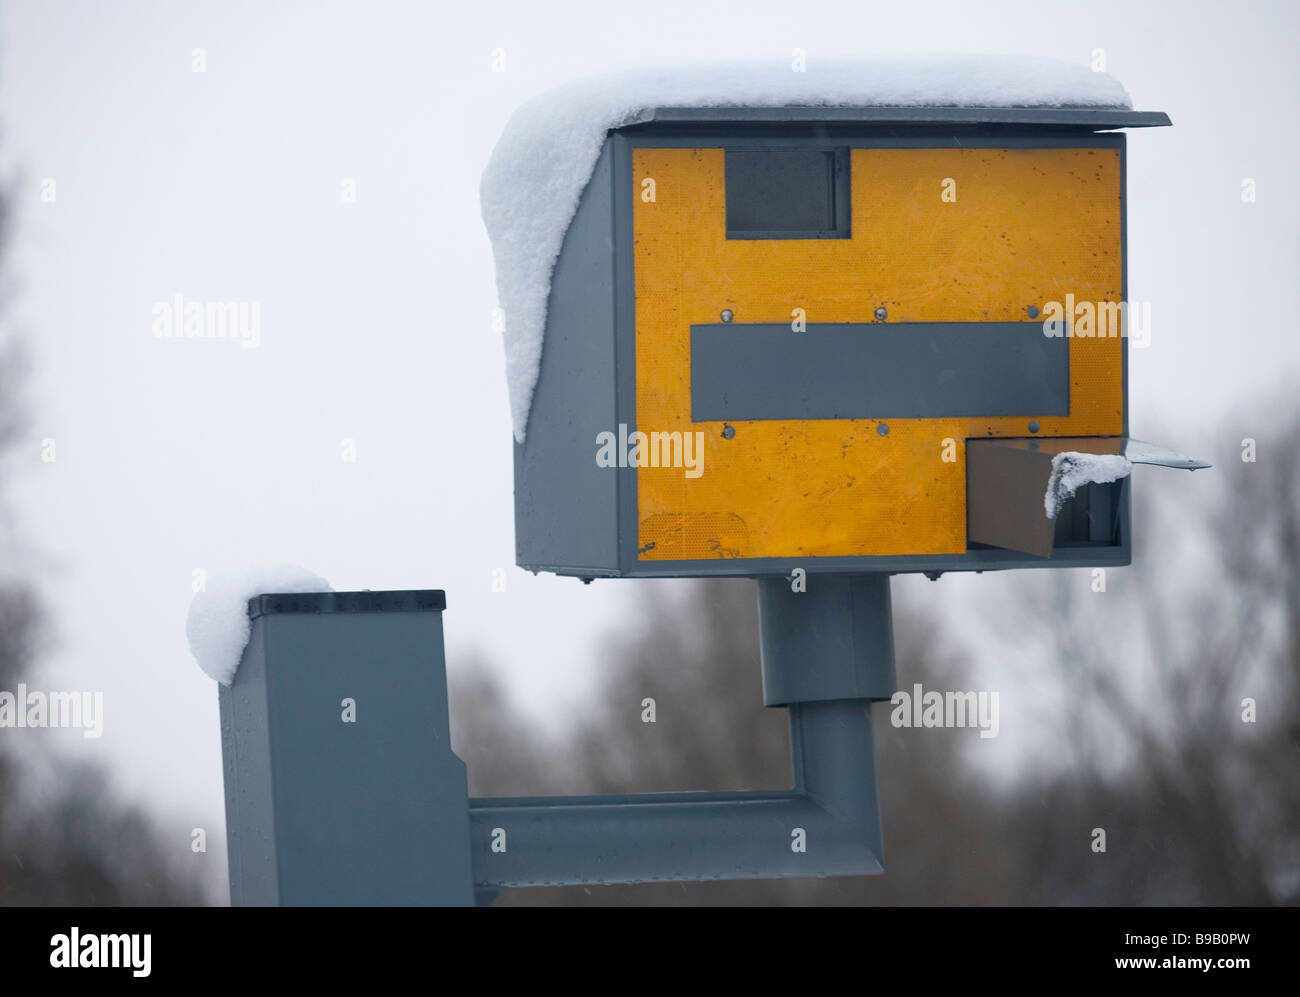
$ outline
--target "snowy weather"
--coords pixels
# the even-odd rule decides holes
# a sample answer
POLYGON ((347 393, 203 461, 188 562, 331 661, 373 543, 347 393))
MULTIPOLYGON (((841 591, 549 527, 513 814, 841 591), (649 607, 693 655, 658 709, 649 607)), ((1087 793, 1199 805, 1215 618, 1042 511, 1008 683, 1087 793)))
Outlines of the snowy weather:
MULTIPOLYGON (((1283 316, 1300 307, 1300 207, 1288 193, 1295 158, 1300 8, 1283 0, 864 5, 838 0, 640 7, 581 0, 458 6, 409 1, 10 0, 0 12, 0 916, 14 915, 2 948, 15 973, 187 984, 222 951, 211 980, 242 980, 327 929, 363 964, 386 946, 428 947, 427 927, 398 909, 495 907, 953 907, 946 928, 923 911, 882 926, 889 950, 953 973, 978 962, 1014 979, 1166 968, 1216 976, 1282 964, 1273 908, 1300 905, 1300 401, 1300 349, 1283 316), (209 907, 235 908, 217 929, 198 920, 209 907), (294 907, 271 929, 252 908, 294 907)), ((339 983, 333 966, 294 956, 290 979, 339 983)))

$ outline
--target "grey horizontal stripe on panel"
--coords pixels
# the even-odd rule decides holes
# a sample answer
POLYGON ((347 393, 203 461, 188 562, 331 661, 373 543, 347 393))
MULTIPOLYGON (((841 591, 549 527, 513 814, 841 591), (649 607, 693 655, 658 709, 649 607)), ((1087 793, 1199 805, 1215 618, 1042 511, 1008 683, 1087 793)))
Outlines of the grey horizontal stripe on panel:
POLYGON ((691 375, 693 421, 792 419, 899 418, 1069 415, 1069 339, 1044 335, 1041 321, 1018 322, 808 324, 805 331, 794 332, 789 324, 708 324, 691 326, 691 375))

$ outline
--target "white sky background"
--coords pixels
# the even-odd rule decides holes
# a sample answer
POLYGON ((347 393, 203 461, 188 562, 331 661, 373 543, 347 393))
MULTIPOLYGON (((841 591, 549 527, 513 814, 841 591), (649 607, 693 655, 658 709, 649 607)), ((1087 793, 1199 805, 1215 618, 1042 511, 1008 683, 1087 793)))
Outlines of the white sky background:
MULTIPOLYGON (((123 790, 186 822, 221 827, 221 769, 216 687, 189 658, 183 629, 194 569, 290 560, 326 576, 336 589, 445 587, 448 654, 453 668, 477 650, 507 670, 513 687, 538 714, 556 723, 577 708, 599 661, 599 641, 637 607, 644 583, 532 578, 514 568, 511 439, 500 336, 491 332, 493 263, 478 209, 478 177, 509 113, 528 96, 559 82, 628 65, 754 57, 786 65, 795 46, 819 55, 877 51, 1018 52, 1088 62, 1099 47, 1140 110, 1168 111, 1175 127, 1129 133, 1129 298, 1153 301, 1152 347, 1131 352, 1131 425, 1186 426, 1181 436, 1154 440, 1215 462, 1234 458, 1245 428, 1217 417, 1297 375, 1296 104, 1300 9, 1293 3, 966 3, 749 2, 741 4, 68 3, 8 2, 0 16, 0 126, 17 228, 8 265, 20 288, 3 321, 27 336, 35 364, 28 397, 33 429, 13 490, 43 592, 54 632, 41 685, 105 691, 105 736, 96 742, 73 732, 43 732, 67 750, 105 759, 123 790), (262 345, 153 338, 151 306, 179 292, 191 299, 260 301, 262 345), (1241 204, 1241 178, 1256 178, 1259 203, 1241 204), (492 593, 491 571, 509 567, 509 592, 492 593), (39 440, 57 440, 58 462, 40 463, 39 440), (357 463, 340 461, 342 438, 357 440, 357 463), (57 203, 40 203, 40 182, 57 181, 57 203), (342 178, 356 178, 357 203, 341 201, 342 178), (492 49, 506 49, 507 72, 490 72, 492 49), (206 50, 207 73, 191 72, 192 49, 206 50)), ((1002 583, 990 575, 896 582, 896 591, 952 602, 1002 583)))

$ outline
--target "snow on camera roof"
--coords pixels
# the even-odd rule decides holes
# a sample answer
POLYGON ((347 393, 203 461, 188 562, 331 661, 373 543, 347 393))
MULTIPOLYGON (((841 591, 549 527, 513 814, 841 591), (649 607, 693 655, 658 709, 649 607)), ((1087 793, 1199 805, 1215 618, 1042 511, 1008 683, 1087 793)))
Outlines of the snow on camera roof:
POLYGON ((504 311, 508 386, 514 436, 522 443, 540 365, 551 277, 566 232, 610 130, 652 120, 764 119, 759 109, 789 109, 780 119, 825 120, 1030 121, 1114 127, 1168 123, 1162 115, 1136 115, 1123 85, 1107 74, 1040 56, 879 56, 810 60, 802 73, 783 61, 639 69, 573 82, 533 98, 514 112, 492 154, 480 184, 481 209, 494 252, 499 305, 504 311), (921 112, 889 113, 887 109, 989 109, 989 114, 921 112), (1010 112, 1014 109, 1076 109, 1052 116, 1010 112))

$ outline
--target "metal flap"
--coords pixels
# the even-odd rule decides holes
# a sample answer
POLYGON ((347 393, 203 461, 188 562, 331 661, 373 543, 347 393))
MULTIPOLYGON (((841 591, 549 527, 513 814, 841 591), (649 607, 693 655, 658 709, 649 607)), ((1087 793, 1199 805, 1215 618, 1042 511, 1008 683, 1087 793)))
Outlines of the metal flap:
POLYGON ((966 454, 967 486, 967 542, 983 543, 1044 557, 1051 556, 1055 529, 1053 521, 1044 514, 1043 498, 1051 475, 1054 451, 1033 444, 1048 443, 1044 440, 977 439, 967 441, 966 454))
MULTIPOLYGON (((1051 557, 1056 529, 1047 490, 1059 486, 1059 476, 1054 477, 1054 462, 1058 455, 1074 453, 1102 457, 1124 456, 1130 464, 1145 464, 1193 470, 1211 466, 1173 450, 1126 437, 1059 437, 1051 438, 975 439, 967 440, 967 541, 1006 548, 1042 557, 1051 557)), ((1099 478, 1105 482, 1127 474, 1127 466, 1117 473, 1114 461, 1102 466, 1114 476, 1099 478)), ((1077 478, 1070 489, 1081 486, 1077 478)), ((1085 466, 1083 482, 1087 482, 1085 466)))
POLYGON ((1187 456, 1179 452, 1132 438, 1125 438, 1125 445, 1122 452, 1132 463, 1137 463, 1192 470, 1208 468, 1209 464, 1187 456))

